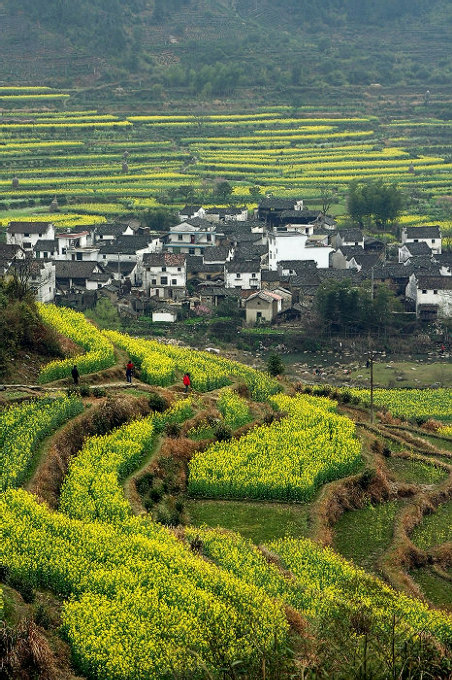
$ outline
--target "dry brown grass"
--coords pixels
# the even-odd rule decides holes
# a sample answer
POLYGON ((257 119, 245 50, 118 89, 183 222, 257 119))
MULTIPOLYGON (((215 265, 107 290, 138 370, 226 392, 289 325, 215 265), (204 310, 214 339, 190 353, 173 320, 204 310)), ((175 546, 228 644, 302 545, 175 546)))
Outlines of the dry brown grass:
MULTIPOLYGON (((435 559, 434 551, 425 551, 417 547, 411 540, 410 536, 413 530, 421 521, 426 514, 434 513, 437 508, 452 497, 452 474, 444 482, 434 489, 417 491, 408 505, 402 508, 396 516, 393 539, 391 545, 381 558, 379 565, 384 575, 393 586, 421 599, 426 599, 420 589, 407 573, 410 570, 424 566, 435 559)), ((406 457, 418 460, 426 460, 420 455, 412 455, 408 451, 406 457)), ((442 556, 446 563, 450 554, 446 546, 442 556)), ((452 466, 439 463, 442 468, 452 472, 452 466)))

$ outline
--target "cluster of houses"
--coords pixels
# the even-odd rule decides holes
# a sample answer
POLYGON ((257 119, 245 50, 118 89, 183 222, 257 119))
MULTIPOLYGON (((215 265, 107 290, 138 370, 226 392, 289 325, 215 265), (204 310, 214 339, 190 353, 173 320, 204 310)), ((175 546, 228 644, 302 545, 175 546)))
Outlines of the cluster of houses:
POLYGON ((150 231, 137 220, 72 229, 59 229, 51 222, 11 221, 6 232, 6 243, 0 244, 0 277, 13 270, 26 274, 40 302, 54 301, 82 308, 92 304, 102 296, 107 296, 124 312, 136 315, 150 312, 155 320, 175 321, 179 309, 185 304, 193 308, 214 308, 227 300, 245 308, 247 324, 299 318, 312 301, 319 286, 329 280, 349 279, 360 284, 366 279, 387 284, 419 318, 427 320, 452 316, 452 253, 443 253, 439 226, 409 227, 403 230, 397 258, 387 259, 385 244, 377 239, 364 236, 360 229, 340 228, 332 218, 305 209, 302 200, 265 198, 251 215, 246 208, 204 208, 200 206, 186 206, 179 212, 179 222, 168 231, 150 231))

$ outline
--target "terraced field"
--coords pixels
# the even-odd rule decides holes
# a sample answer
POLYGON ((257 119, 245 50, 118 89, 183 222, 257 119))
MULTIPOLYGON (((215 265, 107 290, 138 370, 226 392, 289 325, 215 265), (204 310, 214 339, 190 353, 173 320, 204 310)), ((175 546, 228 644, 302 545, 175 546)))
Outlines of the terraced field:
MULTIPOLYGON (((213 187, 219 178, 228 180, 233 186, 233 198, 240 203, 254 204, 249 188, 259 186, 263 193, 304 198, 312 205, 320 205, 321 186, 335 188, 338 204, 343 200, 348 183, 353 179, 371 178, 397 182, 405 190, 426 192, 433 198, 448 195, 450 188, 450 123, 424 117, 383 123, 373 116, 344 111, 333 115, 310 107, 271 106, 251 112, 239 111, 198 115, 185 113, 142 115, 121 115, 72 108, 68 93, 41 88, 45 91, 0 92, 0 100, 6 105, 0 123, 0 206, 20 209, 48 205, 55 195, 63 202, 70 201, 58 218, 65 227, 69 219, 87 223, 96 216, 109 217, 173 201, 181 186, 196 189, 213 187), (443 141, 441 147, 433 143, 438 133, 443 141)), ((405 215, 405 224, 415 224, 430 221, 429 215, 405 215)), ((452 230, 447 220, 442 226, 446 234, 452 230)))
MULTIPOLYGON (((290 385, 223 358, 151 341, 138 341, 115 332, 101 333, 77 315, 68 323, 66 310, 50 308, 43 318, 80 344, 88 358, 79 394, 68 397, 60 393, 71 381, 45 368, 42 374, 60 379, 42 386, 42 398, 5 408, 0 412, 2 469, 0 503, 0 608, 8 626, 33 615, 21 639, 41 651, 40 661, 55 669, 72 654, 71 677, 128 680, 179 677, 226 679, 289 679, 302 665, 308 673, 321 666, 332 677, 360 677, 363 662, 376 680, 393 675, 414 662, 434 677, 445 678, 452 639, 452 617, 423 603, 407 568, 432 596, 434 579, 446 579, 452 563, 446 546, 452 470, 450 451, 441 448, 442 436, 423 439, 421 430, 365 422, 364 415, 330 399, 295 393, 290 385), (115 362, 124 348, 132 352, 138 369, 135 387, 125 392, 114 381, 92 389, 89 383, 99 370, 92 355, 103 342, 111 344, 115 362), (195 388, 191 395, 181 394, 180 378, 189 360, 195 388), (353 563, 325 546, 331 543, 353 563), (413 574, 420 564, 431 571, 413 574), (340 654, 334 643, 341 639, 340 654)), ((12 642, 4 663, 20 663, 24 652, 6 626, 4 636, 12 642)))

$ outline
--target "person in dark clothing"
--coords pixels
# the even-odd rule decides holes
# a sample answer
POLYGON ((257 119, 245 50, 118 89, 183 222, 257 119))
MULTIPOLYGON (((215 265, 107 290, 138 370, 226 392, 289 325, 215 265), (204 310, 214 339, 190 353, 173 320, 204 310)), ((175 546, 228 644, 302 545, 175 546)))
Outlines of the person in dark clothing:
POLYGON ((79 377, 79 372, 77 366, 78 365, 74 365, 71 371, 72 378, 75 385, 78 385, 79 377))
POLYGON ((188 393, 191 385, 190 373, 185 373, 183 377, 183 383, 185 387, 185 393, 188 393))
POLYGON ((133 364, 131 359, 129 359, 129 361, 126 367, 126 379, 128 383, 132 383, 132 377, 134 368, 134 364, 133 364))

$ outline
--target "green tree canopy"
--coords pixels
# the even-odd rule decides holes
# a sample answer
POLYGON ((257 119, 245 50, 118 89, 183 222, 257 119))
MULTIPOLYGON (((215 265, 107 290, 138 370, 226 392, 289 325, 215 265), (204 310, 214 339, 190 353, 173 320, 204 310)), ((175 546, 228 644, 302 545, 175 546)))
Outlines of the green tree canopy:
POLYGON ((348 198, 348 212, 353 221, 362 224, 372 220, 378 228, 385 229, 389 223, 394 221, 399 215, 403 207, 403 194, 395 183, 386 183, 380 179, 378 180, 358 180, 353 182, 349 185, 348 198))
POLYGON ((373 296, 370 285, 358 286, 347 279, 339 281, 327 281, 318 289, 316 297, 316 308, 325 330, 334 333, 341 333, 346 332, 357 333, 370 331, 378 333, 387 329, 394 323, 393 313, 399 305, 392 291, 386 286, 381 284, 374 287, 373 296))

